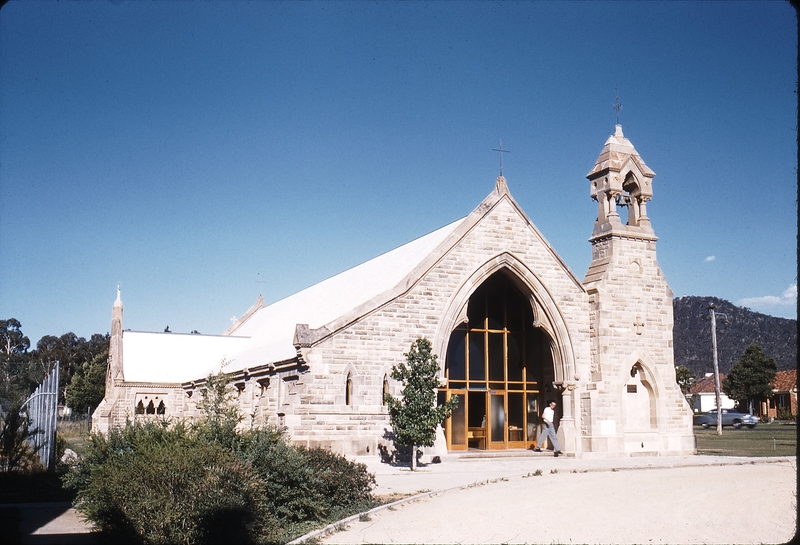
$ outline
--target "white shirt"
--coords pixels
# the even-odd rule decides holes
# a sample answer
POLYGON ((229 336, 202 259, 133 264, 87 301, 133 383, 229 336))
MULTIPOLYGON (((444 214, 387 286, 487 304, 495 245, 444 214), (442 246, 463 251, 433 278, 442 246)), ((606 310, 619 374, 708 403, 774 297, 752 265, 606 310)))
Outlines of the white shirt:
POLYGON ((544 410, 542 415, 542 419, 548 424, 552 424, 554 419, 554 410, 548 405, 544 410))

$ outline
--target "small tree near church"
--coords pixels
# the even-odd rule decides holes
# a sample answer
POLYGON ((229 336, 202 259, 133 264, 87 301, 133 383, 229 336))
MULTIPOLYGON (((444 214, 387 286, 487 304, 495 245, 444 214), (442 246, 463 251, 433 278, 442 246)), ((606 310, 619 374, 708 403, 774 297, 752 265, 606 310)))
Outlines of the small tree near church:
POLYGON ((388 403, 390 419, 395 435, 395 440, 398 444, 411 447, 411 469, 416 470, 416 451, 418 446, 433 446, 437 427, 449 417, 459 402, 455 395, 444 405, 436 405, 436 389, 439 384, 438 377, 439 368, 436 355, 432 354, 430 341, 422 338, 413 342, 409 352, 405 354, 407 361, 393 366, 390 377, 403 383, 402 397, 398 399, 387 393, 384 400, 388 403))

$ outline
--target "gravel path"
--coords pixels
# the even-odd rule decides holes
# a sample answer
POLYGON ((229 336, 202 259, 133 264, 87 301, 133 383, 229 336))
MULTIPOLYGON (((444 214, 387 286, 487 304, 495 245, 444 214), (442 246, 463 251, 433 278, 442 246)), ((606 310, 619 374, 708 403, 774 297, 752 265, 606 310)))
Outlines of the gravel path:
POLYGON ((682 544, 785 543, 792 539, 796 530, 796 466, 794 460, 734 464, 625 469, 575 470, 553 468, 538 475, 497 478, 480 485, 452 490, 371 513, 368 521, 355 520, 347 524, 347 530, 334 532, 322 538, 321 543, 633 543, 643 544, 660 543, 682 544))

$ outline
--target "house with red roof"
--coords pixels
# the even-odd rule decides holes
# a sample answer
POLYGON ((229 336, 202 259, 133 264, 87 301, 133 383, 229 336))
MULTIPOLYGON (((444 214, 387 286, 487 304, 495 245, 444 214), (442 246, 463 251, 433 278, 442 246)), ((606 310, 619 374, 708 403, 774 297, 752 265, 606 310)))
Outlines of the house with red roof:
MULTIPOLYGON (((797 369, 778 371, 776 377, 771 383, 773 387, 773 394, 771 398, 760 403, 758 409, 758 415, 767 416, 772 420, 778 418, 780 412, 789 411, 793 419, 797 414, 797 369)), ((695 412, 703 413, 712 410, 716 407, 714 380, 713 373, 707 373, 705 377, 699 380, 690 391, 692 398, 692 407, 695 412)), ((736 403, 721 391, 721 404, 723 408, 734 408, 736 403)), ((726 375, 720 373, 720 385, 724 380, 726 375)))
POLYGON ((797 369, 791 369, 789 370, 778 371, 776 378, 772 381, 773 391, 773 395, 771 399, 761 403, 761 414, 768 416, 771 420, 779 417, 779 413, 784 413, 788 410, 794 420, 797 416, 797 369))
MULTIPOLYGON (((716 399, 713 373, 707 373, 703 378, 697 381, 690 391, 692 398, 692 407, 695 412, 704 413, 716 408, 716 399)), ((730 409, 735 407, 735 401, 729 398, 725 393, 721 391, 720 396, 720 403, 723 408, 730 409)), ((721 385, 726 375, 720 373, 719 378, 721 385)))

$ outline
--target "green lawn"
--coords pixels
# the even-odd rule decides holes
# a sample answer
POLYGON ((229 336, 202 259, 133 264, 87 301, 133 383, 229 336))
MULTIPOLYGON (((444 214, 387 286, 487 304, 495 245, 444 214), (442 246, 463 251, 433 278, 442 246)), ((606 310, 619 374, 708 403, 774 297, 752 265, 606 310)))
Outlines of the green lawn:
POLYGON ((85 420, 77 421, 59 421, 58 426, 58 432, 66 441, 66 446, 79 454, 83 452, 89 438, 89 433, 87 430, 87 425, 85 420))
POLYGON ((797 447, 797 427, 794 425, 774 424, 760 424, 752 429, 745 428, 737 429, 724 426, 722 436, 717 435, 716 427, 705 429, 696 425, 694 429, 697 445, 697 453, 701 455, 766 457, 773 456, 795 456, 797 447))

